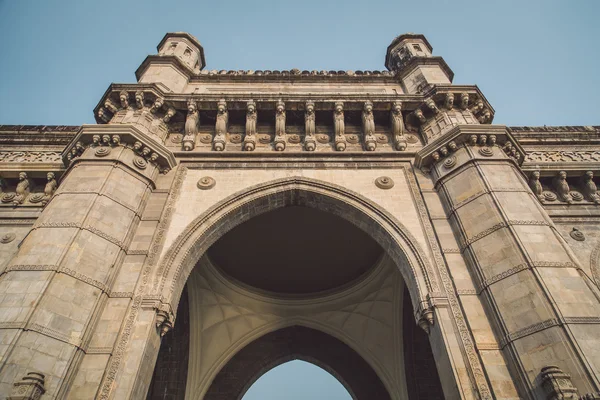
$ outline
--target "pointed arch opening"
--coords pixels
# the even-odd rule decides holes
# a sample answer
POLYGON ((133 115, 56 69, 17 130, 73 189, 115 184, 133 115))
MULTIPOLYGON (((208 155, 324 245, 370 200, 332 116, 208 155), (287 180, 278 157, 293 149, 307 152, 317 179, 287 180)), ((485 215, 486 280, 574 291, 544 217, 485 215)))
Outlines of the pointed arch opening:
MULTIPOLYGON (((427 304, 427 294, 438 290, 437 278, 426 256, 410 232, 388 212, 369 200, 344 188, 311 179, 294 177, 270 182, 245 189, 222 200, 192 221, 169 247, 157 268, 151 295, 177 308, 175 329, 163 339, 149 396, 154 399, 172 388, 183 387, 184 397, 173 398, 240 399, 256 379, 277 365, 295 359, 311 362, 334 375, 355 399, 399 399, 407 396, 402 345, 402 326, 407 320, 416 327, 414 315, 427 304), (294 209, 310 210, 343 220, 376 244, 372 253, 379 260, 366 268, 361 267, 337 280, 314 283, 314 277, 308 286, 290 292, 289 282, 298 282, 299 274, 289 281, 287 290, 279 290, 280 277, 265 283, 260 278, 251 282, 239 273, 253 266, 235 266, 246 262, 244 254, 224 259, 212 250, 222 245, 221 256, 244 247, 235 244, 254 234, 234 235, 248 221, 260 221, 271 214, 281 215, 294 209), (222 342, 207 364, 197 357, 186 365, 169 366, 172 350, 183 343, 188 343, 187 354, 209 352, 217 347, 211 345, 215 340, 222 342), (176 368, 179 375, 170 382, 156 384, 161 367, 173 375, 176 368), (289 317, 288 310, 297 306, 312 307, 309 317, 299 314, 289 317), (266 358, 249 362, 248 356, 257 345, 266 358), (248 326, 240 330, 224 322, 237 319, 248 326), (265 310, 272 306, 279 309, 270 321, 265 310), (180 316, 189 317, 188 328, 180 328, 180 316), (381 307, 387 307, 388 321, 378 315, 381 307), (342 299, 349 299, 352 309, 344 312, 342 299), (388 335, 386 345, 378 343, 377 335, 388 335), (330 310, 319 310, 319 303, 331 303, 330 310), (350 321, 352 334, 344 333, 346 320, 350 321), (344 319, 336 326, 327 320, 334 317, 344 319), (203 322, 194 323, 194 315, 203 315, 203 322), (264 351, 270 346, 275 346, 269 353, 264 351), (229 245, 226 238, 233 235, 229 245), (360 319, 373 323, 356 322, 360 319), (285 344, 277 347, 278 340, 285 344)), ((368 241, 358 240, 339 251, 354 251, 368 241)), ((310 251, 310 245, 303 244, 298 251, 310 251)), ((303 259, 296 269, 314 261, 303 259)), ((343 263, 336 268, 349 272, 343 263)), ((437 379, 437 371, 431 371, 432 378, 437 379)), ((336 263, 333 256, 326 264, 336 263)), ((250 248, 261 244, 252 242, 250 248)))

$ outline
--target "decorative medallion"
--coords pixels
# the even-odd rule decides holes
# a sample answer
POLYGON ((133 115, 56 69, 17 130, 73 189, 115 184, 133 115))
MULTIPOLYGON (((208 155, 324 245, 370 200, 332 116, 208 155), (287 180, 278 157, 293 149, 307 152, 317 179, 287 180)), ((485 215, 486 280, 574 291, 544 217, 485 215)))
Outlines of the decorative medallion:
POLYGON ((242 142, 242 136, 239 134, 233 134, 229 136, 229 139, 231 143, 238 144, 242 142))
POLYGON ((544 200, 552 202, 557 200, 557 195, 552 192, 548 191, 544 191, 543 194, 543 196, 544 200))
POLYGON ((493 149, 489 147, 482 147, 479 149, 479 153, 484 156, 487 157, 492 157, 494 154, 493 149))
POLYGON ((45 194, 43 193, 33 193, 35 194, 31 194, 28 199, 30 203, 39 203, 45 198, 45 194))
POLYGON ((104 157, 110 154, 111 150, 111 148, 109 147, 100 147, 95 150, 95 155, 98 157, 104 157))
POLYGON ((388 143, 388 137, 386 135, 382 134, 376 136, 376 141, 381 144, 384 144, 388 143))
POLYGON ((346 141, 351 144, 355 144, 359 142, 359 138, 358 135, 352 134, 348 134, 350 135, 346 135, 346 141))
POLYGON ((405 135, 406 139, 407 142, 413 144, 418 143, 419 141, 419 140, 415 135, 407 134, 409 135, 405 135))
POLYGON ((145 169, 147 166, 147 161, 143 158, 139 156, 136 156, 133 161, 133 163, 137 168, 141 169, 145 169))
POLYGON ((578 241, 585 241, 585 237, 584 233, 580 231, 576 228, 574 227, 570 233, 571 238, 578 241))
POLYGON ((450 156, 444 160, 443 165, 445 169, 450 169, 456 165, 457 161, 456 157, 454 156, 450 156))
POLYGON ((570 194, 573 200, 576 201, 580 201, 584 200, 584 196, 579 192, 575 191, 571 191, 570 194))
POLYGON ((15 239, 16 235, 14 233, 10 232, 5 234, 0 237, 0 243, 6 244, 11 242, 15 239))
POLYGON ((199 141, 204 144, 210 144, 212 141, 212 136, 209 134, 203 134, 205 135, 200 135, 199 141))
POLYGON ((197 183, 197 187, 202 190, 206 190, 210 189, 214 187, 216 183, 215 179, 209 176, 203 176, 197 183))
POLYGON ((320 134, 316 135, 317 142, 324 144, 329 143, 329 136, 325 134, 320 134))
POLYGON ((293 135, 288 136, 288 142, 294 144, 298 144, 301 142, 301 138, 300 136, 296 134, 291 134, 293 135))
POLYGON ((259 143, 263 144, 267 144, 271 142, 271 138, 270 135, 264 134, 260 135, 258 135, 258 139, 259 143))
POLYGON ((380 176, 382 177, 378 177, 375 181, 375 185, 381 189, 390 189, 394 186, 394 182, 390 177, 384 176, 380 176))
POLYGON ((13 201, 16 196, 16 194, 14 193, 4 193, 1 198, 2 203, 9 203, 13 201))
POLYGON ((182 142, 182 136, 178 134, 172 134, 171 137, 171 142, 177 144, 183 143, 182 142))

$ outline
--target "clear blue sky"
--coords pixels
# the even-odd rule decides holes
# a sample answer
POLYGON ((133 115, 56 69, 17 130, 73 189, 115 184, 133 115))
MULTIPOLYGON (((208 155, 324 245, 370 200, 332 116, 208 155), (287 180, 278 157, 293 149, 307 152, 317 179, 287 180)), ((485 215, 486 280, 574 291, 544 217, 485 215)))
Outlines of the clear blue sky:
MULTIPOLYGON (((3 40, 0 56, 0 124, 78 124, 95 122, 91 111, 111 82, 135 82, 134 72, 146 56, 156 52, 156 46, 166 31, 187 31, 196 36, 204 46, 208 69, 253 69, 382 70, 386 48, 394 37, 405 32, 424 33, 434 48, 434 54, 442 56, 454 71, 456 84, 477 84, 496 110, 495 123, 513 125, 600 125, 600 1, 451 1, 354 0, 250 1, 188 1, 64 0, 60 1, 0 0, 0 36, 3 40)), ((290 393, 298 394, 298 398, 347 399, 340 385, 323 371, 319 396, 306 391, 317 386, 305 383, 321 381, 313 373, 317 369, 298 362, 285 364, 260 379, 244 400, 291 399, 290 393)))
POLYGON ((561 1, 424 1, 380 0, 358 1, 305 0, 299 1, 180 1, 64 0, 60 1, 0 0, 0 35, 3 39, 0 68, 0 124, 77 124, 93 122, 92 110, 111 82, 135 82, 134 72, 147 54, 155 53, 157 44, 167 31, 189 31, 204 45, 208 69, 298 69, 353 70, 382 69, 386 47, 396 35, 406 32, 424 33, 433 46, 435 55, 443 56, 455 73, 455 83, 477 84, 496 110, 495 122, 512 125, 600 125, 600 23, 600 0, 561 1))

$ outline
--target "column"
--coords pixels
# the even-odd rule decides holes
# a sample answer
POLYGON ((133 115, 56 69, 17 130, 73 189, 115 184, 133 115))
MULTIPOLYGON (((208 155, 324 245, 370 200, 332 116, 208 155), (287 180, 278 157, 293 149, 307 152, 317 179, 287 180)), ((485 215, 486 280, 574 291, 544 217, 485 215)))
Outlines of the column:
POLYGON ((429 168, 469 273, 475 284, 477 294, 484 304, 487 318, 492 327, 522 397, 541 398, 545 396, 539 381, 542 368, 555 365, 571 376, 574 385, 582 393, 598 392, 600 375, 600 302, 597 291, 581 271, 576 259, 529 187, 518 166, 524 155, 505 127, 484 125, 460 126, 451 130, 425 147, 417 156, 416 165, 422 168, 429 168))
POLYGON ((133 293, 113 291, 113 284, 128 254, 135 253, 136 237, 142 226, 140 218, 158 175, 175 166, 175 159, 160 144, 131 125, 89 125, 82 128, 63 155, 69 167, 55 195, 38 218, 32 230, 23 241, 18 252, 8 264, 0 284, 0 314, 3 320, 11 323, 10 329, 1 329, 2 338, 10 337, 10 346, 0 366, 0 393, 10 393, 14 382, 33 371, 45 375, 46 397, 51 398, 94 398, 113 345, 133 293))

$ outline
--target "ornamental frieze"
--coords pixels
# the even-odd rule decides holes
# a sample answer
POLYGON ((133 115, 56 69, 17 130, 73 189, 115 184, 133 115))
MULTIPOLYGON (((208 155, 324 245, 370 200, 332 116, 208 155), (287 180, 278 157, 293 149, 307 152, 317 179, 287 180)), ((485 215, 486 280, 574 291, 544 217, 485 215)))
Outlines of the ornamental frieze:
POLYGON ((11 163, 54 163, 52 162, 62 163, 61 152, 57 151, 0 151, 0 162, 11 163))
POLYGON ((526 154, 525 162, 596 162, 600 161, 600 151, 533 151, 526 154))

